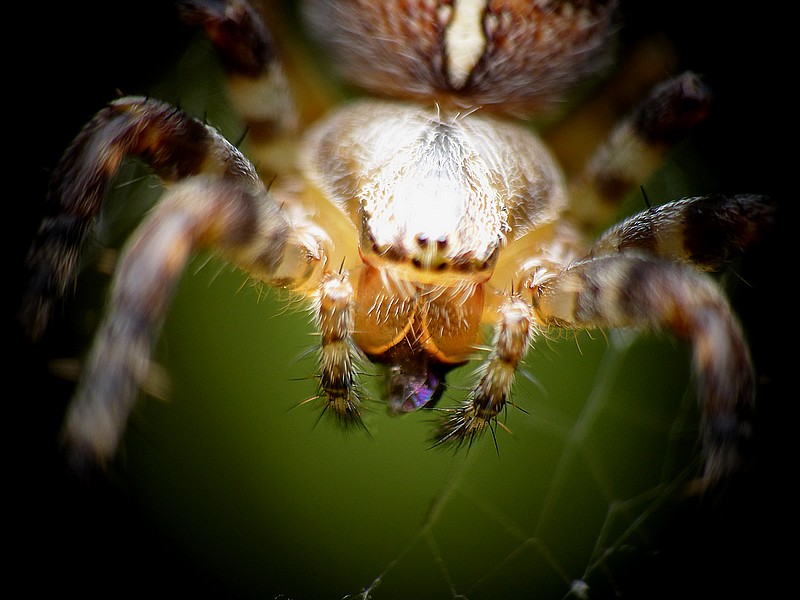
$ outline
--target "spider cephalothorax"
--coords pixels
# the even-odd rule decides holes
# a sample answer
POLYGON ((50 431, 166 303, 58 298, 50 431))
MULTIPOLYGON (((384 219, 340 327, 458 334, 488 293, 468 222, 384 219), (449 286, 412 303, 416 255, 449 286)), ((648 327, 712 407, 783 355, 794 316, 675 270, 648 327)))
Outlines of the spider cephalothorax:
POLYGON ((125 156, 138 156, 165 182, 165 195, 136 231, 120 257, 106 314, 67 418, 64 437, 75 459, 103 462, 113 456, 137 392, 149 368, 151 351, 183 267, 196 250, 210 247, 263 283, 295 291, 309 300, 320 334, 319 399, 344 424, 360 423, 362 401, 357 364, 364 358, 386 366, 388 410, 397 414, 434 405, 442 396, 448 371, 474 358, 487 325, 494 328, 473 389, 459 406, 443 407, 435 442, 468 443, 491 426, 509 401, 515 372, 531 341, 551 328, 662 328, 689 340, 694 352, 709 482, 740 467, 754 394, 752 369, 744 337, 720 287, 702 271, 715 268, 753 243, 771 220, 770 205, 757 195, 686 198, 643 211, 604 233, 594 243, 586 241, 622 196, 645 180, 669 145, 703 119, 709 104, 708 90, 689 72, 658 85, 611 130, 581 170, 564 174, 544 142, 523 119, 554 106, 572 87, 607 63, 616 2, 587 0, 382 2, 351 0, 310 0, 304 9, 311 27, 345 77, 374 96, 334 108, 315 123, 305 122, 294 101, 275 47, 257 12, 243 0, 183 2, 187 22, 202 24, 221 54, 233 101, 252 131, 260 171, 214 129, 157 100, 129 96, 110 103, 80 133, 53 174, 51 210, 30 253, 32 283, 23 310, 33 334, 42 332, 55 299, 66 289, 105 188, 125 156))

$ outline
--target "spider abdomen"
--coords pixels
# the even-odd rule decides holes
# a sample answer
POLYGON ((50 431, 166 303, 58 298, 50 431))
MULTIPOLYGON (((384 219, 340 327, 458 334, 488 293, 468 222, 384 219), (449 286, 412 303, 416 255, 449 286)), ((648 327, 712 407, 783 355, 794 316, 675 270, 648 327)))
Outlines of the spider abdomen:
POLYGON ((383 96, 437 102, 463 107, 482 106, 515 114, 541 110, 560 98, 568 89, 604 63, 613 29, 612 16, 616 4, 614 0, 594 2, 580 0, 421 0, 398 3, 385 3, 368 0, 348 0, 334 3, 318 1, 307 2, 307 15, 318 39, 324 40, 343 75, 357 85, 383 96))

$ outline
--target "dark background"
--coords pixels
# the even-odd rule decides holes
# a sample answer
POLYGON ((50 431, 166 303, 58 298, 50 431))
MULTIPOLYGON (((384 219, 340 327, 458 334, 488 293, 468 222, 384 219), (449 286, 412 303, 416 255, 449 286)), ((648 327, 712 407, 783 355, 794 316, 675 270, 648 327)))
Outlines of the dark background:
MULTIPOLYGON (((769 193, 781 207, 780 227, 768 246, 754 253, 747 266, 748 281, 757 292, 734 299, 751 336, 755 359, 762 378, 757 476, 725 503, 688 511, 660 561, 630 578, 641 578, 641 588, 683 590, 686 597, 783 596, 782 585, 792 586, 791 556, 783 554, 782 544, 794 523, 790 490, 794 471, 790 404, 796 400, 783 386, 783 364, 796 354, 794 315, 789 303, 796 267, 791 261, 797 254, 788 248, 789 226, 795 224, 785 207, 795 174, 796 136, 793 90, 797 53, 791 38, 784 36, 789 16, 779 12, 735 9, 728 2, 679 0, 670 2, 623 2, 628 37, 662 30, 679 46, 684 66, 704 75, 718 99, 713 115, 693 139, 727 192, 769 193)), ((171 593, 213 592, 215 584, 199 573, 144 519, 116 486, 99 480, 86 485, 63 477, 53 443, 71 385, 48 376, 44 362, 70 344, 56 328, 40 346, 30 347, 12 326, 6 424, 10 483, 3 487, 14 508, 8 511, 9 528, 18 532, 9 548, 20 564, 9 569, 32 591, 48 587, 92 595, 124 589, 157 597, 171 593)), ((179 25, 169 1, 141 0, 137 2, 60 3, 24 7, 6 23, 23 38, 7 51, 6 63, 12 67, 6 94, 8 160, 5 169, 12 189, 7 200, 12 259, 12 309, 21 285, 24 254, 37 226, 49 174, 64 148, 93 113, 121 90, 125 94, 146 93, 194 35, 179 25)))

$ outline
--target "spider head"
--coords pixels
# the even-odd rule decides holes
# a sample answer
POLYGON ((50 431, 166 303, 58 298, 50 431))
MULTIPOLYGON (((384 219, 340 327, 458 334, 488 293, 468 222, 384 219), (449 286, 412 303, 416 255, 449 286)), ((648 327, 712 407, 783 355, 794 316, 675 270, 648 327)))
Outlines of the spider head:
POLYGON ((396 275, 417 282, 451 284, 462 279, 485 280, 490 276, 507 230, 506 213, 499 183, 503 180, 478 153, 463 130, 456 122, 449 123, 438 120, 413 118, 394 121, 392 125, 399 130, 394 138, 400 142, 385 151, 385 161, 378 165, 361 187, 358 208, 362 259, 372 267, 391 269, 396 275))
POLYGON ((500 252, 518 219, 549 219, 559 208, 560 198, 554 197, 548 188, 560 179, 548 154, 537 152, 537 140, 517 140, 495 121, 472 114, 463 115, 429 107, 381 102, 363 101, 333 114, 312 131, 306 140, 303 160, 308 178, 323 196, 341 209, 356 229, 361 261, 373 268, 390 270, 393 277, 420 283, 450 286, 466 281, 481 282, 490 278, 500 252))

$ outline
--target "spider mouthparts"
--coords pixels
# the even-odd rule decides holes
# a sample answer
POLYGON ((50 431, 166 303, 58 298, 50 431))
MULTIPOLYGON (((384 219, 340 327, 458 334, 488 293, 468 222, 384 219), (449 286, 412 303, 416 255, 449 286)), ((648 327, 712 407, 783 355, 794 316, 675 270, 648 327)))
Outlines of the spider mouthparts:
POLYGON ((380 360, 388 364, 387 381, 387 400, 388 412, 393 415, 398 415, 414 411, 426 407, 433 407, 446 389, 445 374, 454 366, 440 362, 423 350, 408 350, 404 352, 397 350, 399 344, 385 356, 380 360))

